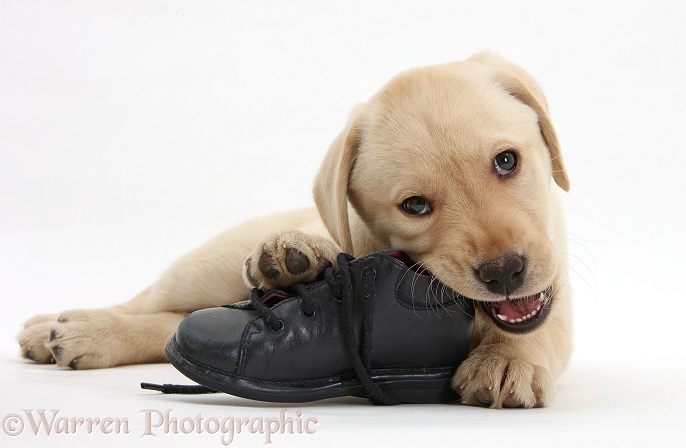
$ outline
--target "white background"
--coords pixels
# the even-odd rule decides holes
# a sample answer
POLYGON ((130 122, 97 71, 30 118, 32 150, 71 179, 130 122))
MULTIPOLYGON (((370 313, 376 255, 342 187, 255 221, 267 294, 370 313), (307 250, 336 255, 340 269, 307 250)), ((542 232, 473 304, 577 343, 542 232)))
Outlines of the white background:
MULTIPOLYGON (((686 7, 679 1, 597 1, 419 1, 270 2, 70 1, 58 2, 0 1, 0 268, 2 383, 0 418, 23 409, 58 409, 72 417, 123 416, 142 423, 141 409, 172 409, 181 417, 233 415, 275 416, 282 407, 226 397, 162 397, 137 390, 138 380, 184 381, 169 365, 128 367, 95 372, 74 372, 19 361, 15 336, 24 320, 36 313, 118 304, 148 285, 175 258, 226 227, 262 213, 310 204, 311 183, 328 144, 343 126, 351 106, 368 98, 392 76, 407 68, 464 58, 481 49, 493 49, 530 71, 544 87, 563 149, 572 185, 567 207, 573 284, 576 291, 576 356, 559 383, 559 395, 552 408, 530 411, 493 411, 455 406, 406 406, 392 409, 372 407, 351 399, 299 407, 320 420, 316 435, 281 436, 276 446, 373 442, 399 445, 472 442, 529 446, 546 445, 602 446, 619 441, 625 446, 678 446, 683 435, 686 363, 684 340, 683 270, 685 217, 682 187, 686 164, 683 134, 686 115, 686 7)), ((44 436, 54 445, 72 446, 75 440, 111 444, 197 444, 221 446, 217 436, 141 436, 85 434, 44 436)), ((240 443, 263 446, 260 435, 247 434, 240 443)), ((13 439, 14 444, 31 444, 35 437, 27 433, 13 439)))

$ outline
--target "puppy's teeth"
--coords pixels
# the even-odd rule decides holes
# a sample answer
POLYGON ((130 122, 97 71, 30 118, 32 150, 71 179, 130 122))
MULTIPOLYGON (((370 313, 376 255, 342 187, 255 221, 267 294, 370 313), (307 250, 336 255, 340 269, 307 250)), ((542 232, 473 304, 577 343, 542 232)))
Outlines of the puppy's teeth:
POLYGON ((537 310, 533 310, 531 314, 531 316, 535 316, 537 314, 537 310))
POLYGON ((497 314, 497 316, 500 320, 505 321, 509 320, 508 319, 507 316, 501 315, 502 314, 497 314))
POLYGON ((513 319, 509 319, 510 324, 511 323, 515 323, 515 320, 513 319))
POLYGON ((522 319, 521 318, 517 318, 516 321, 517 323, 521 323, 522 321, 522 319))
POLYGON ((532 315, 533 314, 528 314, 526 317, 526 319, 530 319, 532 315))

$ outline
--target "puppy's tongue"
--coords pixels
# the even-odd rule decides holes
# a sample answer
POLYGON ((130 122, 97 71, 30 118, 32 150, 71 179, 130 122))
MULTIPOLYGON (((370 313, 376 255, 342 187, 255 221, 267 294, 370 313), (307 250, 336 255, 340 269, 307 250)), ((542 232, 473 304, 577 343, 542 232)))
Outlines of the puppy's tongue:
POLYGON ((508 299, 495 303, 493 307, 494 313, 502 320, 511 320, 520 321, 528 319, 535 315, 540 310, 542 303, 541 294, 538 294, 517 299, 508 299))

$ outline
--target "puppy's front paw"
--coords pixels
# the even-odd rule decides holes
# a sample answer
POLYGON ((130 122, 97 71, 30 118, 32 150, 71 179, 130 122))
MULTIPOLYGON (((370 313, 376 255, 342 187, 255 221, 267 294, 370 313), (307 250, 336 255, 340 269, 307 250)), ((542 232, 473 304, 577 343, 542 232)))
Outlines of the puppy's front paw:
POLYGON ((244 282, 250 287, 258 287, 265 290, 280 288, 285 288, 292 284, 312 282, 329 266, 336 266, 336 257, 341 249, 332 241, 323 237, 307 234, 300 231, 289 231, 283 233, 270 235, 260 243, 246 261, 243 273, 244 282))
POLYGON ((478 346, 458 368, 453 379, 452 384, 462 398, 463 404, 483 406, 494 408, 522 408, 543 407, 549 404, 555 392, 555 384, 548 370, 542 367, 533 365, 527 361, 508 356, 506 352, 496 345, 478 346))

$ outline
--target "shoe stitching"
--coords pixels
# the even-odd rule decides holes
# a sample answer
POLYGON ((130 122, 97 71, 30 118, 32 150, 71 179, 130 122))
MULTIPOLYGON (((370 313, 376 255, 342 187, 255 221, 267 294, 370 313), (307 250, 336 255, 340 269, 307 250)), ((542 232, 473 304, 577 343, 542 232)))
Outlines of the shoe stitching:
POLYGON ((365 267, 362 274, 363 279, 364 301, 363 305, 365 312, 364 318, 362 322, 362 333, 364 337, 361 338, 362 352, 362 359, 366 370, 370 372, 371 368, 372 355, 373 347, 372 343, 373 325, 373 313, 374 307, 376 270, 371 267, 365 267))
POLYGON ((243 332, 241 339, 240 345, 241 349, 239 352, 239 360, 236 365, 235 374, 237 375, 243 373, 244 371, 250 344, 252 341, 252 336, 260 332, 255 323, 261 317, 256 315, 247 325, 243 332))
MULTIPOLYGON (((418 310, 433 310, 431 306, 423 304, 407 304, 401 297, 400 291, 404 281, 405 275, 398 275, 403 273, 409 269, 405 264, 393 257, 385 257, 381 260, 385 260, 390 263, 392 269, 396 272, 396 276, 399 276, 395 288, 395 299, 401 306, 407 309, 418 310)), ((449 288, 447 289, 457 295, 451 300, 442 302, 441 304, 442 308, 453 307, 455 306, 473 316, 474 312, 473 307, 473 300, 449 288), (464 300, 464 304, 458 303, 458 300, 464 300)))
MULTIPOLYGON (((456 307, 472 316, 474 313, 474 308, 472 299, 470 299, 456 292, 455 291, 456 296, 454 299, 447 301, 441 302, 441 308, 446 309, 449 307, 456 307), (459 300, 465 301, 464 305, 458 302, 459 300)), ((400 291, 403 282, 402 278, 397 281, 395 289, 395 297, 397 302, 404 308, 414 310, 435 310, 430 306, 422 304, 413 304, 411 305, 405 302, 401 297, 400 291)), ((449 318, 451 315, 447 313, 449 318)))

